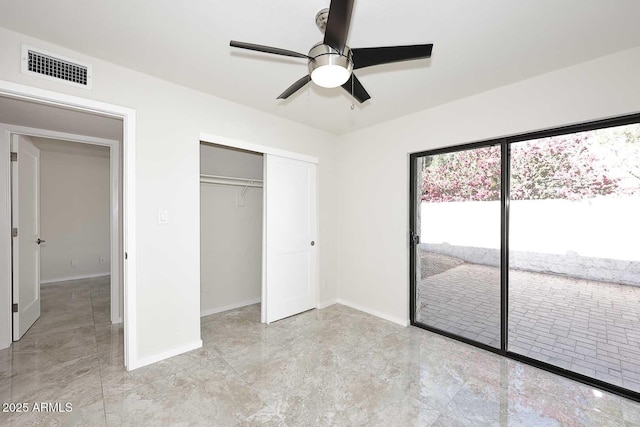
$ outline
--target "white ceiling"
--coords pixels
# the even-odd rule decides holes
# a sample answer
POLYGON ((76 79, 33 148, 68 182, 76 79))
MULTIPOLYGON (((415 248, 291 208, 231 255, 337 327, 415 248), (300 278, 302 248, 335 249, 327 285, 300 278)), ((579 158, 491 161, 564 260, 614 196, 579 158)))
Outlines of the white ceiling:
POLYGON ((340 134, 458 99, 588 60, 640 45, 640 1, 636 0, 356 0, 348 42, 351 48, 434 42, 433 58, 427 60, 385 65, 356 71, 372 99, 351 111, 351 97, 340 88, 324 89, 309 85, 286 101, 275 100, 277 96, 292 83, 307 73, 306 61, 229 48, 230 39, 273 46, 305 53, 323 37, 314 24, 315 12, 329 5, 329 0, 235 0, 231 1, 193 0, 178 2, 174 0, 55 0, 3 0, 0 6, 0 25, 72 49, 317 128, 340 134))

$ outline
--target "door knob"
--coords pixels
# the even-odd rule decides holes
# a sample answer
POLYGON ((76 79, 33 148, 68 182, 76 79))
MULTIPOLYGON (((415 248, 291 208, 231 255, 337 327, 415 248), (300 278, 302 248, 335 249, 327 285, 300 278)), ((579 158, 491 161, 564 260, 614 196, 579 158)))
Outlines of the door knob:
POLYGON ((39 246, 41 243, 47 242, 46 241, 39 238, 38 238, 36 242, 39 246))
POLYGON ((315 241, 311 241, 310 243, 312 247, 313 246, 315 245, 315 241))

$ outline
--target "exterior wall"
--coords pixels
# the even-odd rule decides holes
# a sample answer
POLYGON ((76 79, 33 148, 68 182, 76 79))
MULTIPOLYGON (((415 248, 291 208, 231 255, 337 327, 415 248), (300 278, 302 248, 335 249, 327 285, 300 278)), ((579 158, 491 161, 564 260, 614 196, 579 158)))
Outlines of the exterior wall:
MULTIPOLYGON (((640 241, 640 223, 636 220, 640 210, 640 197, 602 197, 578 201, 562 200, 518 200, 510 202, 510 268, 547 273, 562 274, 586 279, 640 286, 640 256, 636 242, 640 241)), ((421 249, 456 257, 471 263, 500 266, 500 201, 482 201, 477 202, 421 203, 421 249)))
MULTIPOLYGON (((517 251, 511 251, 509 263, 509 268, 511 269, 570 276, 570 277, 635 286, 640 286, 640 262, 615 259, 598 258, 581 256, 574 252, 569 252, 565 254, 557 254, 517 251)), ((458 258, 470 263, 500 267, 500 249, 473 247, 444 244, 420 243, 420 249, 426 251, 433 252, 458 258)))

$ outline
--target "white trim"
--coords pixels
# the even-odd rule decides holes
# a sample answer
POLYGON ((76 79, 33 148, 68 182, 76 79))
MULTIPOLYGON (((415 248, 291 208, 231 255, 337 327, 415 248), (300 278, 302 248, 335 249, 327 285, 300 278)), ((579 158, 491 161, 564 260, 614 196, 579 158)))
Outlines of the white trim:
MULTIPOLYGON (((126 263, 121 259, 124 272, 124 308, 123 312, 124 320, 124 346, 125 366, 130 370, 139 366, 137 351, 136 284, 136 267, 137 259, 136 255, 135 216, 135 160, 136 156, 135 137, 136 111, 133 109, 33 87, 22 85, 0 79, 0 95, 34 102, 123 119, 123 137, 122 141, 123 151, 123 217, 124 251, 129 255, 126 263)), ((12 325, 9 320, 8 326, 12 325)))
POLYGON ((203 345, 202 339, 198 341, 182 346, 148 357, 135 360, 135 364, 130 361, 130 365, 126 368, 130 371, 139 368, 182 354, 202 347, 203 345))
MULTIPOLYGON (((263 200, 262 223, 262 240, 261 263, 261 296, 265 303, 261 305, 261 323, 267 323, 267 309, 266 298, 267 294, 266 283, 267 271, 266 267, 267 263, 267 256, 266 258, 267 250, 267 217, 266 213, 267 207, 267 191, 262 191, 263 200)), ((263 156, 263 188, 266 190, 267 186, 267 180, 266 176, 267 168, 267 156, 263 156)))
POLYGON ((318 304, 317 307, 317 309, 324 309, 335 304, 339 303, 338 299, 332 299, 318 304))
POLYGON ((3 325, 0 331, 0 349, 8 348, 11 344, 12 340, 12 319, 13 315, 9 304, 12 300, 12 258, 11 254, 12 248, 11 221, 12 221, 11 202, 11 171, 10 158, 11 144, 9 133, 5 131, 0 131, 0 248, 0 301, 8 302, 0 304, 0 316, 2 316, 0 323, 3 325))
POLYGON ((35 137, 39 137, 62 140, 66 141, 96 145, 106 146, 110 147, 115 144, 119 144, 120 141, 89 136, 53 131, 42 129, 15 125, 3 123, 0 123, 0 127, 7 129, 12 133, 16 133, 21 135, 35 137))
POLYGON ((409 325, 409 321, 408 320, 386 314, 376 310, 368 308, 358 304, 338 298, 337 303, 341 304, 363 312, 397 324, 405 327, 409 325))
POLYGON ((304 161, 306 162, 318 164, 319 160, 317 157, 279 149, 272 147, 221 136, 200 132, 200 141, 202 142, 225 146, 251 151, 258 153, 274 155, 291 159, 304 161))
POLYGON ((120 220, 120 144, 118 143, 110 146, 110 219, 111 217, 110 226, 110 272, 111 276, 110 287, 110 319, 113 324, 117 324, 122 323, 122 293, 121 272, 123 261, 123 257, 120 246, 120 236, 124 228, 120 220))
POLYGON ((225 306, 210 309, 206 310, 201 310, 201 317, 203 317, 231 310, 247 306, 256 304, 261 302, 261 298, 257 298, 250 300, 232 304, 225 306))
POLYGON ((109 277, 111 273, 107 272, 99 273, 84 275, 75 276, 45 280, 40 280, 40 285, 46 285, 58 283, 63 282, 81 280, 94 278, 105 277, 109 277))
POLYGON ((110 214, 110 273, 112 277, 110 289, 110 317, 112 324, 122 323, 121 297, 120 271, 121 267, 119 245, 119 235, 118 231, 120 227, 119 208, 119 184, 120 178, 119 141, 82 135, 53 131, 42 129, 0 123, 0 128, 8 129, 11 134, 18 134, 27 136, 48 138, 85 144, 109 147, 110 177, 110 214))

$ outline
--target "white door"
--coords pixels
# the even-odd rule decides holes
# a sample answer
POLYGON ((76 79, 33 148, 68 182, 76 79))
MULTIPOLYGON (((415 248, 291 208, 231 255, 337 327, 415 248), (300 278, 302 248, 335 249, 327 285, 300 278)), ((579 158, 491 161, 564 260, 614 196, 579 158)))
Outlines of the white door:
POLYGON ((17 228, 17 236, 13 238, 13 302, 14 306, 13 321, 13 341, 19 340, 40 316, 40 229, 39 212, 40 208, 39 197, 39 151, 27 138, 17 135, 12 136, 12 152, 17 153, 17 161, 12 161, 12 228, 17 228), (15 308, 17 303, 17 312, 15 308))
POLYGON ((316 164, 265 154, 264 186, 265 204, 265 252, 263 294, 263 320, 268 323, 317 307, 317 281, 316 272, 317 256, 316 168, 316 164))

